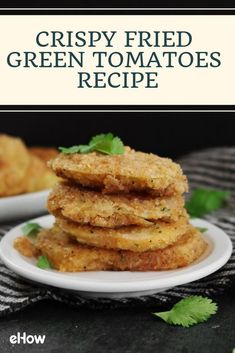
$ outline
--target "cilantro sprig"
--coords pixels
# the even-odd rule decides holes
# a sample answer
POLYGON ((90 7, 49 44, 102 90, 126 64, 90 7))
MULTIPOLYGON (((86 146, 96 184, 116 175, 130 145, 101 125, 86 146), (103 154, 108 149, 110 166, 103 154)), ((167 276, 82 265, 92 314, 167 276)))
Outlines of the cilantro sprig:
POLYGON ((22 228, 23 235, 24 235, 32 239, 33 240, 35 240, 37 236, 38 232, 43 228, 37 223, 29 222, 30 223, 26 223, 22 228))
MULTIPOLYGON (((26 223, 22 228, 23 235, 28 237, 34 242, 36 239, 39 232, 42 228, 38 223, 28 222, 30 223, 26 223)), ((49 269, 53 267, 45 255, 42 255, 38 257, 37 261, 36 266, 42 269, 49 269)))
POLYGON ((37 261, 36 266, 42 269, 51 269, 52 267, 51 263, 49 261, 45 255, 41 255, 43 256, 39 256, 37 261))
POLYGON ((209 228, 201 227, 196 227, 196 229, 198 229, 201 233, 205 233, 208 229, 209 228))
POLYGON ((189 201, 186 202, 186 208, 191 217, 200 217, 211 212, 221 208, 229 196, 229 192, 225 191, 199 188, 194 190, 189 201))
POLYGON ((62 153, 67 154, 72 154, 77 153, 86 154, 95 151, 105 154, 111 155, 118 154, 123 154, 124 152, 124 145, 122 141, 119 137, 115 136, 111 133, 107 133, 109 134, 100 134, 93 137, 91 139, 88 144, 89 145, 78 145, 70 147, 59 147, 59 149, 62 153))
POLYGON ((216 303, 215 303, 210 299, 206 297, 198 296, 190 296, 181 300, 174 305, 170 311, 161 312, 157 313, 153 313, 153 315, 157 316, 163 320, 167 323, 171 325, 179 325, 187 328, 200 323, 206 321, 213 315, 217 312, 218 308, 216 303))

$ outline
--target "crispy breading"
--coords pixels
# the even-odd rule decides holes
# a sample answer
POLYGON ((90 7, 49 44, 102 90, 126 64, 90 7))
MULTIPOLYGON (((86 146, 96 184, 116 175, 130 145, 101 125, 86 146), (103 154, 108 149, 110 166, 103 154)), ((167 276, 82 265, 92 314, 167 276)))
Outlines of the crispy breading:
POLYGON ((58 155, 58 151, 56 149, 48 147, 39 147, 34 147, 28 148, 32 156, 33 161, 31 171, 31 182, 29 181, 29 185, 31 184, 30 191, 37 191, 50 188, 54 186, 58 180, 54 172, 47 166, 47 162, 52 158, 54 158, 58 155), (38 168, 38 173, 37 171, 38 168))
POLYGON ((58 180, 56 176, 52 171, 48 169, 45 163, 37 157, 33 155, 31 155, 31 163, 24 180, 24 192, 28 193, 29 192, 34 192, 46 189, 48 189, 54 186, 58 180))
POLYGON ((52 157, 55 157, 57 153, 56 150, 49 148, 32 148, 32 152, 31 154, 21 139, 2 134, 0 136, 0 196, 8 196, 37 191, 50 188, 59 180, 52 171, 48 167, 46 162, 52 157), (35 155, 42 156, 39 158, 35 155))
POLYGON ((60 154, 53 160, 48 163, 56 174, 64 178, 70 179, 79 184, 88 187, 101 189, 105 193, 115 193, 135 191, 144 191, 158 195, 162 195, 187 192, 187 179, 183 174, 180 166, 169 159, 160 157, 156 155, 141 152, 137 152, 126 146, 124 155, 106 155, 94 152, 87 154, 60 154))
POLYGON ((178 242, 166 248, 153 251, 141 252, 134 252, 126 250, 121 251, 100 249, 78 244, 72 240, 67 234, 55 228, 44 230, 39 233, 36 246, 48 259, 55 269, 65 272, 94 271, 106 270, 127 271, 149 271, 168 270, 186 266, 190 264, 195 260, 199 258, 205 250, 207 245, 200 232, 191 226, 187 233, 182 236, 178 242))
POLYGON ((37 249, 34 243, 29 240, 30 239, 25 236, 23 236, 15 239, 14 244, 14 248, 20 252, 23 255, 27 257, 35 257, 39 255, 40 254, 40 250, 37 249))
POLYGON ((24 179, 30 164, 30 156, 26 148, 26 147, 21 139, 2 134, 0 136, 0 196, 6 196, 15 195, 23 192, 23 181, 24 179))
POLYGON ((55 150, 57 149, 51 147, 33 146, 34 147, 30 147, 29 150, 31 153, 32 154, 37 157, 41 160, 42 160, 46 165, 48 161, 54 158, 58 155, 58 150, 55 150))
POLYGON ((177 221, 180 216, 185 212, 183 208, 184 204, 183 198, 179 195, 175 196, 161 197, 156 198, 151 195, 143 194, 116 194, 108 195, 95 191, 90 190, 63 182, 57 184, 49 196, 47 205, 49 212, 56 216, 60 215, 73 221, 82 224, 86 224, 94 226, 103 227, 114 228, 127 225, 151 226, 159 219, 169 222, 177 221))
POLYGON ((56 218, 57 225, 64 231, 74 237, 78 242, 87 244, 88 245, 102 248, 130 250, 140 252, 166 247, 179 239, 187 230, 189 226, 188 219, 186 216, 181 216, 177 222, 172 223, 168 223, 161 221, 157 221, 155 225, 149 227, 131 226, 125 226, 113 229, 109 228, 95 227, 83 225, 73 222, 61 217, 56 218))

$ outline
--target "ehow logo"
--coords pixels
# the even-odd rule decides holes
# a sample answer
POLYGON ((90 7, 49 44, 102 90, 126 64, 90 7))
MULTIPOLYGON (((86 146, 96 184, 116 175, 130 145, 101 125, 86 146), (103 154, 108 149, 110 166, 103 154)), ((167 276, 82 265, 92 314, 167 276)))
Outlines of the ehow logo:
POLYGON ((18 331, 16 335, 11 335, 9 338, 10 343, 14 345, 15 344, 44 344, 46 336, 46 335, 29 335, 25 332, 22 333, 22 334, 19 332, 18 331))

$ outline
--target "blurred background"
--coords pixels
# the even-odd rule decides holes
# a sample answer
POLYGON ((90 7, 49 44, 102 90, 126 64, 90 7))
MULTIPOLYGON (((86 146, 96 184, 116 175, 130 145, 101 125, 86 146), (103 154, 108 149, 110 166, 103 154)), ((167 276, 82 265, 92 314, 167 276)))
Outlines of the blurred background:
POLYGON ((65 112, 61 113, 55 112, 39 112, 9 113, 0 112, 0 133, 6 133, 12 135, 21 137, 29 146, 33 145, 58 146, 70 146, 88 142, 91 136, 100 133, 112 132, 116 135, 120 136, 125 143, 139 150, 156 153, 160 155, 175 158, 192 151, 218 146, 235 146, 235 113, 221 112, 119 112, 65 112))

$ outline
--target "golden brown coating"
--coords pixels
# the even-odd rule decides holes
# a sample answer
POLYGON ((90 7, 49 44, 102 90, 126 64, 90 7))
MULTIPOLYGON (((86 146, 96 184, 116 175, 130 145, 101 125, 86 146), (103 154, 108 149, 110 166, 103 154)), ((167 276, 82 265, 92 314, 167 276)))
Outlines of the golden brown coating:
POLYGON ((180 166, 169 159, 160 157, 156 155, 141 152, 137 152, 126 146, 124 155, 106 155, 94 152, 87 154, 60 154, 53 160, 48 163, 57 175, 67 179, 70 179, 83 186, 101 189, 105 193, 115 193, 135 191, 145 191, 159 195, 165 195, 177 193, 181 194, 187 190, 187 179, 183 174, 180 166))
POLYGON ((32 164, 31 171, 28 173, 31 174, 31 181, 28 177, 28 186, 29 184, 28 190, 35 191, 52 188, 56 183, 58 179, 54 173, 50 169, 47 165, 47 163, 51 158, 55 158, 58 154, 58 152, 56 149, 48 147, 43 147, 34 147, 28 148, 32 156, 32 164))
POLYGON ((50 147, 34 146, 35 147, 30 147, 29 150, 31 153, 32 154, 37 157, 41 160, 42 160, 46 165, 48 161, 54 158, 58 155, 58 150, 57 150, 54 148, 50 147))
POLYGON ((150 226, 160 219, 169 222, 177 221, 180 216, 185 212, 183 207, 184 203, 182 196, 155 197, 147 194, 117 194, 107 195, 99 192, 86 189, 63 182, 56 185, 49 196, 47 205, 49 212, 56 216, 62 216, 80 224, 86 224, 99 227, 103 227, 114 228, 122 226, 131 225, 150 226))
POLYGON ((14 248, 20 252, 23 256, 30 257, 37 257, 39 254, 40 256, 40 250, 37 249, 35 245, 30 239, 25 236, 21 236, 23 237, 19 237, 14 240, 14 248))
POLYGON ((78 223, 73 222, 61 217, 57 217, 56 221, 58 226, 65 232, 74 237, 78 242, 87 244, 88 245, 102 248, 130 250, 132 251, 143 252, 149 250, 153 250, 166 247, 176 241, 187 231, 189 226, 188 219, 186 216, 181 216, 177 222, 171 223, 167 223, 159 220, 155 225, 150 227, 130 226, 125 226, 114 229, 79 225, 78 223))
POLYGON ((23 184, 22 184, 30 164, 30 156, 26 148, 26 147, 21 139, 1 134, 0 137, 0 196, 6 196, 15 195, 23 192, 23 184))
POLYGON ((48 259, 55 269, 65 272, 94 271, 108 270, 125 271, 149 271, 168 270, 186 266, 190 264, 201 256, 206 249, 207 245, 200 232, 191 226, 187 233, 182 236, 178 242, 166 248, 153 251, 141 252, 135 252, 124 250, 120 251, 100 249, 78 244, 72 240, 66 233, 60 231, 55 227, 51 229, 41 231, 38 236, 37 247, 48 259))
POLYGON ((33 155, 31 155, 31 159, 30 166, 26 174, 24 181, 24 192, 28 193, 30 192, 34 192, 46 189, 48 189, 54 186, 58 180, 56 176, 52 171, 48 169, 45 163, 37 157, 33 155))
POLYGON ((56 150, 49 148, 32 148, 32 153, 31 154, 21 139, 1 134, 0 137, 0 196, 8 196, 37 191, 50 188, 59 180, 52 171, 48 167, 46 162, 51 158, 54 157, 58 154, 56 150))

